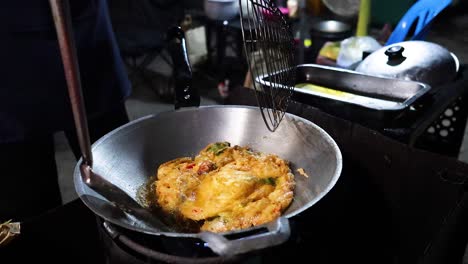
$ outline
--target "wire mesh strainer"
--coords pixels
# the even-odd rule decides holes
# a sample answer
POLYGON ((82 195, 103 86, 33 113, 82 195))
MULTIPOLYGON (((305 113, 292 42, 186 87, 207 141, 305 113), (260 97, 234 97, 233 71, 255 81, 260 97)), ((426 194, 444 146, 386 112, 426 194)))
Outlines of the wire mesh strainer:
POLYGON ((250 72, 253 82, 253 86, 259 107, 262 113, 263 118, 269 130, 273 131, 277 128, 285 113, 295 84, 294 45, 294 41, 291 28, 286 18, 281 12, 274 2, 267 0, 239 0, 241 25, 245 51, 250 72), (270 83, 269 87, 262 85, 257 81, 260 78, 270 83))

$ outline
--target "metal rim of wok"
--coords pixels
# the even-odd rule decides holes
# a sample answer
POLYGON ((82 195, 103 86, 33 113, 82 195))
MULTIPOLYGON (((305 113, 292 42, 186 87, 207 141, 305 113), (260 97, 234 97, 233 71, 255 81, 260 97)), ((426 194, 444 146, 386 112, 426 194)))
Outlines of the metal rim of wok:
MULTIPOLYGON (((176 111, 171 111, 140 118, 116 129, 101 138, 92 145, 93 152, 97 152, 95 156, 95 162, 94 167, 100 170, 99 157, 99 148, 100 148, 117 136, 125 137, 125 134, 131 133, 139 129, 139 125, 143 125, 148 122, 178 115, 183 115, 190 113, 198 112, 231 110, 235 112, 245 111, 257 113, 257 118, 259 125, 264 126, 262 118, 257 108, 253 107, 239 106, 207 106, 193 109, 183 109, 176 111)), ((311 131, 314 130, 321 136, 322 143, 328 146, 335 156, 336 163, 331 176, 322 190, 318 191, 316 195, 296 210, 292 211, 287 210, 282 217, 286 218, 290 218, 302 212, 310 207, 324 197, 333 187, 337 181, 341 173, 342 167, 342 157, 339 148, 333 139, 323 129, 306 119, 287 113, 284 122, 280 127, 281 128, 291 123, 297 124, 301 124, 311 131)), ((159 235, 173 237, 185 237, 200 238, 202 233, 153 232, 155 231, 139 226, 132 225, 118 220, 102 211, 88 199, 84 196, 89 195, 94 196, 97 194, 83 182, 79 166, 77 165, 74 172, 74 182, 76 191, 86 206, 92 210, 97 215, 109 222, 118 226, 134 231, 154 235, 159 235)), ((231 234, 248 230, 249 229, 241 229, 243 230, 227 232, 227 234, 231 234)), ((296 198, 298 186, 296 186, 294 197, 296 198)), ((152 164, 155 170, 159 164, 152 164)), ((274 135, 281 132, 274 132, 269 135, 274 135)), ((108 155, 119 155, 114 152, 108 155)), ((296 179, 301 176, 295 173, 296 179)), ((118 201, 110 201, 110 203, 114 202, 118 204, 118 201)), ((105 168, 111 171, 113 168, 105 168)), ((309 178, 314 177, 313 173, 309 178)), ((296 185, 301 184, 296 181, 296 185)))

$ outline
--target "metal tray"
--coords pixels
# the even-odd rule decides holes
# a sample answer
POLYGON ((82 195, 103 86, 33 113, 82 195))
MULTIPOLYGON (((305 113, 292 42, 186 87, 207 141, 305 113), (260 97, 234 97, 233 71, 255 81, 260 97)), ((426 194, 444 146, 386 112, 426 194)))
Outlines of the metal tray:
MULTIPOLYGON (((393 120, 409 109, 416 101, 432 89, 429 85, 419 82, 373 76, 349 70, 333 67, 315 64, 302 64, 295 67, 296 86, 294 89, 293 99, 325 110, 343 117, 357 121, 361 120, 370 122, 375 120, 375 124, 382 125, 384 121, 387 122, 393 120), (299 87, 300 84, 312 85, 314 89, 308 89, 299 87)), ((268 75, 258 76, 255 81, 266 87, 277 87, 282 85, 279 83, 275 83, 275 77, 279 72, 268 75)))
MULTIPOLYGON (((315 64, 304 64, 296 66, 296 84, 312 84, 318 86, 319 89, 310 90, 305 88, 295 87, 294 92, 299 93, 326 98, 357 105, 367 108, 382 111, 392 111, 404 109, 411 105, 412 103, 431 89, 429 85, 419 82, 371 76, 349 70, 315 64)), ((278 73, 270 75, 257 77, 257 82, 268 87, 271 87, 278 84, 274 83, 275 77, 278 73)))

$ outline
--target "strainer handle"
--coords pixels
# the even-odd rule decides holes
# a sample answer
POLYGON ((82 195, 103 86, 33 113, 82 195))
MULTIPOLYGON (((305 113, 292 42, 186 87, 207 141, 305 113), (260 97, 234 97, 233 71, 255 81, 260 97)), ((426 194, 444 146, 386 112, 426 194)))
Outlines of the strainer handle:
POLYGON ((75 45, 73 37, 70 10, 68 0, 49 0, 53 17, 54 23, 56 29, 65 76, 75 124, 78 140, 82 156, 83 164, 92 168, 93 160, 91 148, 90 139, 84 104, 84 100, 82 92, 79 69, 75 45))

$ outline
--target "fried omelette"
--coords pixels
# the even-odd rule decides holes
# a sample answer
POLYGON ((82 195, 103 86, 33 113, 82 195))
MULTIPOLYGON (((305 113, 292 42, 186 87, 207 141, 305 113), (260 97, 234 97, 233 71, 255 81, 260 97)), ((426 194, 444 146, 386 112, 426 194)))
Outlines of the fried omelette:
POLYGON ((275 155, 256 152, 247 147, 235 146, 231 147, 228 142, 218 142, 207 145, 195 158, 185 157, 169 161, 159 166, 155 185, 157 203, 165 212, 179 215, 184 218, 200 222, 202 231, 223 232, 251 227, 269 222, 280 216, 292 201, 295 183, 288 162, 275 155))

